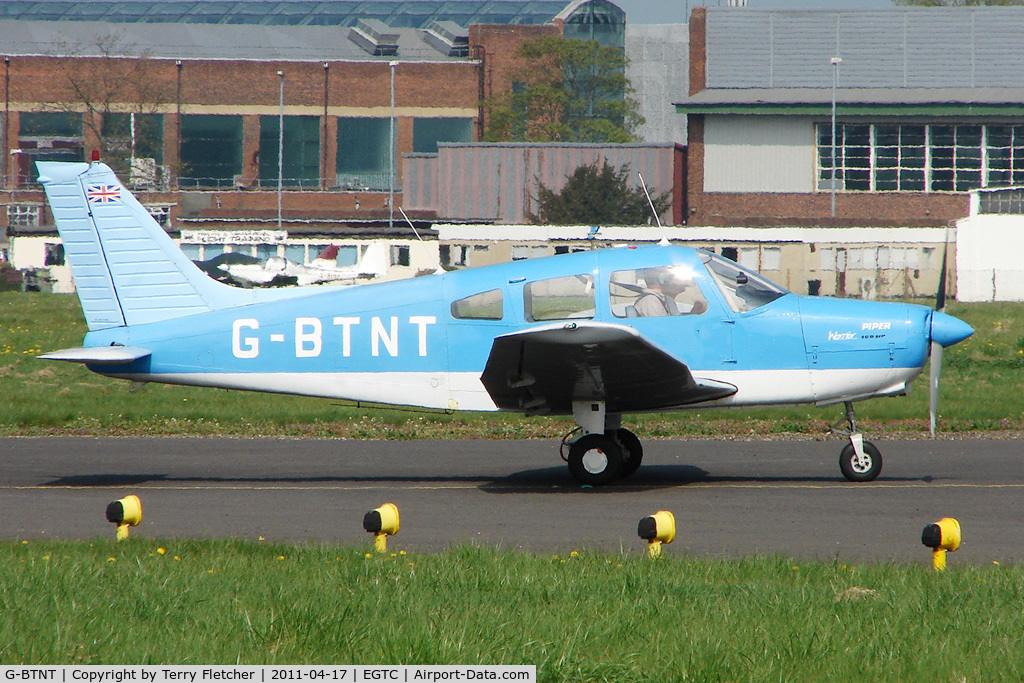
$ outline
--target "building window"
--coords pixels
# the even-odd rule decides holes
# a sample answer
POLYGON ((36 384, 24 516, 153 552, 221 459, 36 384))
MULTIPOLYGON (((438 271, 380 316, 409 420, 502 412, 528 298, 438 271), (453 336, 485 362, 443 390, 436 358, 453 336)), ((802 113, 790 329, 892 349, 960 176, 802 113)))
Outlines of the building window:
POLYGON ((31 227, 40 226, 41 205, 37 204, 9 204, 7 207, 8 226, 31 227))
POLYGON ((782 249, 775 247, 761 247, 761 262, 759 271, 778 271, 782 270, 782 249))
POLYGON ((413 153, 437 153, 439 142, 472 142, 472 118, 459 118, 439 117, 437 118, 415 118, 413 122, 413 153))
POLYGON ((280 120, 278 116, 264 115, 260 117, 260 181, 263 188, 276 187, 280 170, 282 186, 291 187, 319 187, 320 165, 320 116, 284 116, 283 161, 279 170, 278 159, 280 120))
POLYGON ((106 153, 124 158, 140 157, 154 159, 156 164, 163 164, 164 116, 159 114, 105 113, 102 119, 101 129, 106 153))
POLYGON ((243 120, 241 115, 182 115, 181 120, 181 159, 182 169, 179 176, 179 185, 187 187, 233 187, 242 167, 243 120))
POLYGON ((1024 190, 1018 188, 980 193, 979 200, 979 214, 1024 214, 1024 190))
POLYGON ((255 257, 263 261, 278 256, 278 245, 274 244, 260 244, 255 246, 255 257))
POLYGON ((23 112, 20 117, 18 146, 24 153, 11 158, 13 164, 17 169, 14 173, 24 179, 35 179, 35 168, 32 162, 43 161, 81 162, 85 159, 82 115, 75 113, 53 112, 23 112))
POLYGON ((876 191, 923 191, 925 187, 925 165, 926 159, 925 126, 911 125, 892 125, 888 126, 876 126, 875 132, 876 144, 875 152, 876 160, 876 191))
POLYGON ((63 243, 49 243, 45 245, 44 266, 61 266, 65 265, 65 252, 63 243))
POLYGON ((898 247, 881 246, 877 247, 867 247, 825 248, 819 249, 819 270, 842 272, 854 270, 876 271, 881 270, 931 270, 937 267, 936 261, 937 257, 936 249, 932 247, 898 247))
POLYGON ((410 250, 408 245, 392 245, 390 251, 391 256, 390 263, 393 266, 410 266, 410 250))
POLYGON ((148 214, 162 227, 167 228, 169 225, 169 216, 171 205, 143 205, 148 214))
POLYGON ((996 125, 989 125, 985 127, 986 141, 986 173, 989 186, 1003 186, 1024 184, 1024 126, 996 125))
POLYGON ((470 265, 470 250, 469 246, 463 245, 440 245, 439 250, 440 262, 442 266, 449 267, 465 267, 470 265))
MULTIPOLYGON (((841 191, 906 192, 964 192, 981 187, 1003 186, 1024 183, 1024 126, 967 124, 961 125, 885 124, 838 124, 835 136, 835 189, 841 191)), ((822 124, 817 126, 818 190, 829 191, 832 187, 832 133, 830 124, 822 124)))
POLYGON ((357 265, 359 261, 359 247, 356 245, 338 245, 337 255, 335 259, 335 265, 340 268, 353 267, 357 265))
POLYGON ((389 188, 390 178, 389 153, 390 149, 390 118, 354 117, 339 117, 337 127, 337 185, 346 190, 385 190, 389 188))
POLYGON ((529 259, 530 258, 539 258, 549 255, 548 247, 541 245, 536 246, 524 245, 513 245, 511 249, 511 256, 513 261, 529 259))

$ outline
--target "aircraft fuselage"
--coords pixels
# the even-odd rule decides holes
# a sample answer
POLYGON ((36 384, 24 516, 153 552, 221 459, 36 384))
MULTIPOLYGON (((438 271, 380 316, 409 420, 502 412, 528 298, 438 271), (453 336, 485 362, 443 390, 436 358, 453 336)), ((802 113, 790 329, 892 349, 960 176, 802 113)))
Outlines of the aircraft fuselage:
POLYGON ((276 392, 447 409, 496 410, 495 404, 479 380, 495 338, 547 324, 599 323, 631 327, 656 346, 687 365, 694 376, 734 384, 738 391, 714 404, 736 406, 840 401, 901 392, 921 370, 927 356, 932 309, 919 305, 807 297, 785 292, 767 303, 740 311, 704 263, 707 256, 686 247, 656 247, 599 250, 464 270, 401 281, 350 287, 309 288, 291 298, 145 324, 94 331, 86 337, 86 346, 122 345, 150 349, 152 355, 126 366, 90 366, 94 371, 127 379, 276 392), (691 271, 708 308, 700 314, 628 318, 616 306, 611 275, 667 265, 691 271), (583 284, 562 298, 577 297, 563 313, 538 314, 530 309, 530 293, 549 282, 574 284, 573 277, 583 284), (487 294, 493 310, 457 317, 453 304, 487 294))

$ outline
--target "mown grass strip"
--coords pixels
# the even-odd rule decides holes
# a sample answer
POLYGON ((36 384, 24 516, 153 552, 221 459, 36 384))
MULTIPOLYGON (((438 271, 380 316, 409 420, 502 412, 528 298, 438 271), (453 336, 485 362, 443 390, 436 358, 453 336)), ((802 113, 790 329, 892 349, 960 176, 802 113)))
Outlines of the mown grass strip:
POLYGON ((954 566, 941 575, 921 566, 797 562, 783 557, 754 557, 724 561, 687 558, 671 547, 658 562, 638 553, 543 555, 467 546, 432 555, 368 553, 368 546, 290 546, 238 541, 125 541, 0 543, 0 663, 109 664, 355 663, 360 664, 536 664, 540 681, 801 681, 1024 680, 1024 568, 1018 565, 954 566))
MULTIPOLYGON (((277 436, 356 439, 553 438, 568 432, 573 426, 569 418, 525 418, 512 414, 441 413, 357 406, 340 401, 150 384, 133 393, 128 383, 98 376, 77 365, 36 360, 41 352, 80 345, 86 330, 76 296, 0 293, 0 436, 70 434, 93 435, 158 435, 277 436)), ((975 326, 976 335, 946 351, 942 388, 940 429, 945 433, 1024 429, 1024 395, 1017 389, 1024 381, 1024 304, 951 304, 948 311, 975 326)), ((755 437, 779 433, 823 434, 842 412, 837 408, 795 407, 733 411, 702 410, 628 417, 629 423, 642 438, 701 437, 755 437)), ((895 433, 925 435, 928 421, 926 370, 908 397, 876 399, 858 404, 858 415, 864 432, 877 436, 895 433)))

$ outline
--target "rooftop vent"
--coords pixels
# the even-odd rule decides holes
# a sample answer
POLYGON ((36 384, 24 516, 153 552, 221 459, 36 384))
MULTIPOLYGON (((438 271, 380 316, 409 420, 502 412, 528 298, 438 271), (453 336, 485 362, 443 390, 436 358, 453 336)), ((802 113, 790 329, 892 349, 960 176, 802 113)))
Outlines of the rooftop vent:
POLYGON ((350 29, 349 38, 370 54, 377 56, 395 56, 398 51, 398 32, 380 20, 372 19, 360 19, 355 26, 350 29))
POLYGON ((424 39, 429 45, 443 54, 450 57, 467 57, 469 52, 468 30, 463 28, 454 21, 446 20, 442 21, 433 21, 424 31, 424 39))

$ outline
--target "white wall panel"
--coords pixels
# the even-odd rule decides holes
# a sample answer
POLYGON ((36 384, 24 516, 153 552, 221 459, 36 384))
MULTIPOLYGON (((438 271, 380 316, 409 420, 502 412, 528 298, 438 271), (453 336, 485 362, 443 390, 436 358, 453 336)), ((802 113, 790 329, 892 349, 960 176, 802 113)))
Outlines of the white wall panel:
POLYGON ((810 118, 773 116, 716 116, 705 119, 705 138, 704 186, 705 192, 812 192, 814 187, 815 155, 814 124, 810 118))

